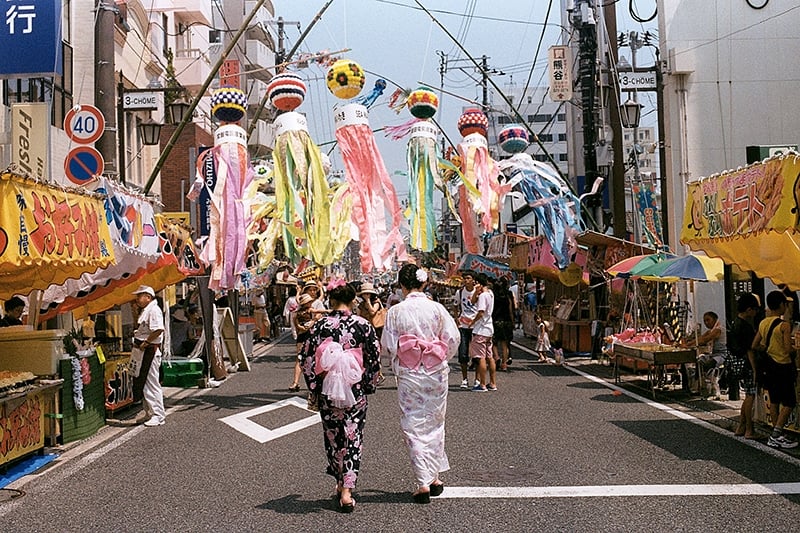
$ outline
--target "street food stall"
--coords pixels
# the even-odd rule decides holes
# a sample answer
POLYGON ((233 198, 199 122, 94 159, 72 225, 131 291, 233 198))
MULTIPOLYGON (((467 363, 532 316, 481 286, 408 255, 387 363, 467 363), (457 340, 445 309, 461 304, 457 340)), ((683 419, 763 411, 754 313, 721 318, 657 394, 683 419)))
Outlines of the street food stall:
MULTIPOLYGON (((4 300, 19 294, 29 295, 30 308, 29 324, 36 323, 38 291, 111 265, 115 259, 102 198, 95 194, 55 187, 9 173, 0 174, 0 299, 4 300)), ((46 437, 52 440, 64 434, 63 414, 64 382, 60 367, 72 359, 64 348, 65 330, 34 330, 33 324, 0 328, 0 372, 2 376, 0 426, 3 441, 9 440, 0 457, 0 465, 42 448, 46 437)))
MULTIPOLYGON (((686 198, 680 241, 694 251, 700 251, 763 278, 770 278, 775 284, 784 283, 794 290, 800 289, 800 208, 800 154, 790 151, 747 166, 706 177, 687 183, 686 198)), ((756 420, 767 423, 766 394, 760 392, 755 408, 756 420)), ((800 430, 800 406, 793 415, 794 430, 800 430)))
POLYGON ((641 362, 646 366, 647 379, 654 399, 657 380, 664 375, 664 367, 667 365, 694 364, 697 372, 697 354, 695 349, 689 349, 657 343, 617 343, 614 347, 614 376, 615 382, 619 383, 621 379, 619 370, 621 366, 620 362, 624 359, 629 359, 641 362))

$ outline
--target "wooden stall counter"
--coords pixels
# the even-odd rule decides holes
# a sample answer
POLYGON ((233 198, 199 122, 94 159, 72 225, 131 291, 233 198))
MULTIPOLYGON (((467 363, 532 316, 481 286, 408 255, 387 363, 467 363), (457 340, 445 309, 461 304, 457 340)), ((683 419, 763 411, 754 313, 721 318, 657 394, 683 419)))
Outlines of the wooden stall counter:
POLYGON ((653 396, 655 399, 655 387, 654 370, 659 369, 662 374, 664 365, 674 365, 690 363, 697 365, 697 354, 695 349, 689 349, 660 344, 642 343, 616 343, 614 347, 614 374, 615 382, 620 383, 619 367, 621 359, 626 358, 645 363, 647 367, 648 381, 653 396))
POLYGON ((45 422, 46 417, 52 418, 58 391, 62 385, 61 380, 50 380, 43 383, 33 383, 10 389, 0 396, 0 466, 43 449, 45 445, 45 438, 48 433, 45 422))

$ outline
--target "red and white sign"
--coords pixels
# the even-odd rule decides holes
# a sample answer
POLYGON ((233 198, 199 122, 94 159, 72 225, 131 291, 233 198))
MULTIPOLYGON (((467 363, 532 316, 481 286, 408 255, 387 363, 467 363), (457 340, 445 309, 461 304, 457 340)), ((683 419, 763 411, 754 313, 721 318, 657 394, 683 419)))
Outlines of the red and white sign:
POLYGON ((96 141, 103 135, 105 127, 105 120, 103 115, 98 108, 91 105, 78 105, 67 112, 64 121, 64 130, 70 140, 78 144, 90 144, 96 141))
POLYGON ((104 170, 104 160, 102 156, 95 148, 88 146, 80 146, 71 150, 66 158, 64 168, 66 177, 73 183, 77 185, 84 185, 96 177, 102 174, 104 170))

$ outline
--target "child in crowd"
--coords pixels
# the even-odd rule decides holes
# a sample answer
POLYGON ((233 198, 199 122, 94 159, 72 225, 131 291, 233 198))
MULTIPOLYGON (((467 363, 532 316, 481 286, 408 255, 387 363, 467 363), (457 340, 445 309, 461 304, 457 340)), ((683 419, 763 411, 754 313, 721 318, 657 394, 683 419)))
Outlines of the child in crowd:
POLYGON ((543 320, 541 316, 537 314, 534 318, 537 326, 537 331, 538 337, 535 349, 539 356, 539 362, 547 362, 547 355, 551 350, 548 330, 549 326, 547 322, 543 320))

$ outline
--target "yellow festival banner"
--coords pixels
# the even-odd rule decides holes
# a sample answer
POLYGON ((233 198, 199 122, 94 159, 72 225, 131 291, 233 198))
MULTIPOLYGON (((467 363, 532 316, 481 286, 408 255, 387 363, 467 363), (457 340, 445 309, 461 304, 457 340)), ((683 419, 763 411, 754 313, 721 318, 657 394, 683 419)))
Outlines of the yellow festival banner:
POLYGON ((106 221, 103 201, 96 197, 51 186, 5 172, 0 177, 0 299, 7 299, 15 294, 26 294, 96 270, 113 263, 115 259, 108 225, 106 221))
POLYGON ((800 259, 798 231, 800 224, 800 154, 789 152, 740 169, 725 172, 688 183, 681 237, 681 241, 695 251, 701 250, 712 256, 721 257, 727 264, 735 264, 744 270, 750 270, 762 277, 769 277, 776 283, 786 283, 795 289, 800 288, 800 270, 796 266, 800 259))

